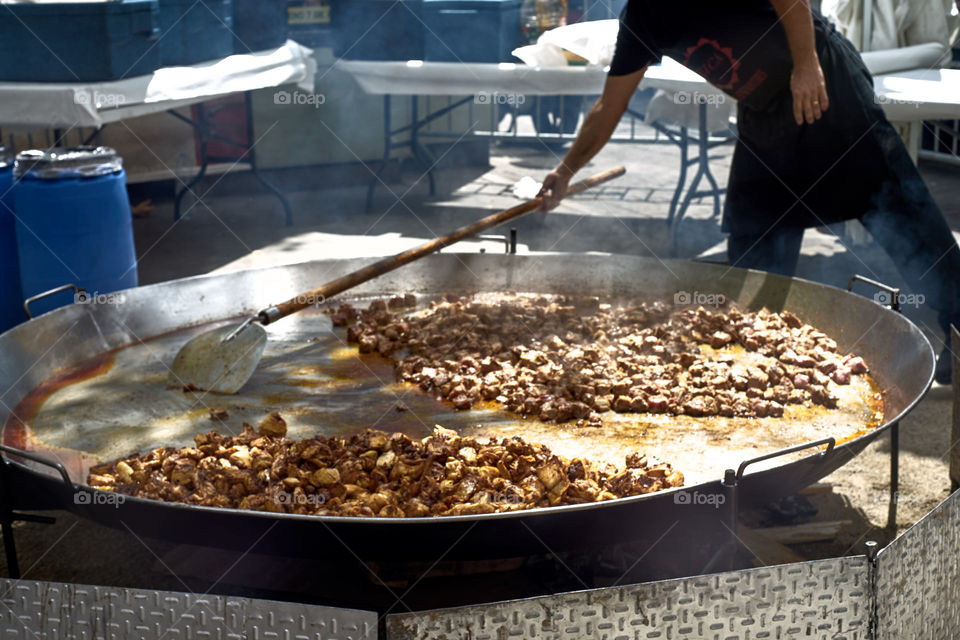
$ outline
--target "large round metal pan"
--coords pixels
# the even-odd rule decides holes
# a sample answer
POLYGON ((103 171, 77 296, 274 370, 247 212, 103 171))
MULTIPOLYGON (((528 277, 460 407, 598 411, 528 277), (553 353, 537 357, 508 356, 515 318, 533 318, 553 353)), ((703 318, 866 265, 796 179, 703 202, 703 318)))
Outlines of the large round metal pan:
MULTIPOLYGON (((842 350, 856 351, 869 362, 885 403, 884 423, 878 428, 829 449, 810 449, 810 455, 783 459, 746 473, 740 488, 740 503, 770 500, 790 494, 838 469, 915 406, 932 383, 934 352, 921 331, 904 317, 863 296, 803 280, 709 264, 618 256, 567 255, 509 256, 443 254, 428 258, 362 286, 354 294, 425 293, 519 291, 556 294, 586 294, 621 300, 671 297, 678 292, 721 294, 745 309, 791 310, 835 339, 842 350)), ((500 514, 419 519, 397 519, 322 517, 208 508, 129 498, 117 505, 82 485, 82 477, 72 477, 69 485, 57 472, 9 454, 5 459, 14 506, 21 509, 62 508, 111 527, 128 528, 139 535, 217 547, 305 557, 350 553, 365 560, 424 560, 521 556, 631 540, 654 541, 680 523, 723 531, 718 521, 727 517, 714 501, 699 505, 668 491, 596 504, 559 507, 500 514)), ((363 260, 334 260, 174 281, 126 291, 122 303, 74 304, 28 322, 0 336, 0 417, 5 419, 20 399, 59 371, 119 347, 256 310, 362 266, 363 260)), ((724 491, 719 477, 682 490, 717 495, 724 491)), ((17 444, 5 431, 4 444, 17 444)))

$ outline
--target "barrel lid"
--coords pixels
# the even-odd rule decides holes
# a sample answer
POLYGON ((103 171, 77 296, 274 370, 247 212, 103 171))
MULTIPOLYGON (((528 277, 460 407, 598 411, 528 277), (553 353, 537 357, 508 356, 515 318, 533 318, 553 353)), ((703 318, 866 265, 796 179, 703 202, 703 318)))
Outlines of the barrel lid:
POLYGON ((26 177, 44 179, 87 178, 116 173, 122 170, 122 160, 113 148, 105 147, 82 146, 70 148, 53 148, 46 150, 28 150, 17 154, 14 167, 15 177, 26 177))

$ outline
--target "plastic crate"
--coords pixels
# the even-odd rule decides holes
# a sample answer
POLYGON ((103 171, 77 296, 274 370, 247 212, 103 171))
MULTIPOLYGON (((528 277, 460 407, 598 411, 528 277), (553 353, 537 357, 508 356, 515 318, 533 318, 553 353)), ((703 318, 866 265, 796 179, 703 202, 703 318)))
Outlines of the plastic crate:
POLYGON ((332 17, 336 24, 334 35, 334 55, 347 59, 370 60, 420 60, 424 58, 424 25, 422 15, 423 2, 419 0, 333 0, 331 7, 332 17))
POLYGON ((6 4, 0 10, 0 80, 35 82, 81 82, 113 80, 151 73, 160 67, 160 56, 156 41, 159 33, 159 10, 157 0, 121 0, 109 2, 71 3, 6 4))
POLYGON ((234 46, 235 53, 244 54, 277 48, 284 44, 287 38, 287 0, 234 0, 234 27, 235 31, 234 46))
POLYGON ((161 66, 183 66, 221 58, 233 54, 233 0, 205 0, 201 3, 194 0, 159 0, 161 34, 159 44, 161 66))
POLYGON ((522 36, 520 21, 521 0, 424 0, 424 18, 427 29, 425 37, 425 60, 456 62, 499 62, 512 60, 511 51, 521 44, 522 36))

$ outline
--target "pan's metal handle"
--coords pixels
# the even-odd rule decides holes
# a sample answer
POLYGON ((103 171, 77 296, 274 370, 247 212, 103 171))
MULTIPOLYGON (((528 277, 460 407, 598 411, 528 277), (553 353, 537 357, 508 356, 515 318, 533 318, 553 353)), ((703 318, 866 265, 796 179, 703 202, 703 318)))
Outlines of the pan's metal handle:
MULTIPOLYGON (((735 567, 736 554, 740 544, 740 540, 736 533, 739 523, 739 494, 742 478, 747 467, 753 464, 793 453, 807 449, 826 445, 826 449, 820 453, 825 456, 835 448, 835 441, 834 437, 830 437, 783 449, 751 459, 742 462, 735 473, 732 469, 726 469, 722 483, 723 492, 729 504, 728 511, 729 523, 727 527, 730 533, 726 548, 729 554, 730 569, 735 567)), ((711 565, 720 558, 724 549, 722 547, 710 562, 711 565)))
MULTIPOLYGON (((481 240, 501 242, 504 244, 504 252, 509 255, 511 246, 509 235, 484 234, 486 235, 479 235, 475 236, 476 239, 481 240)), ((485 248, 481 248, 480 251, 485 252, 485 248)))
POLYGON ((807 449, 826 445, 827 448, 820 455, 825 455, 831 452, 835 446, 835 439, 832 437, 827 438, 783 449, 755 458, 747 460, 741 463, 736 473, 736 483, 738 484, 742 479, 745 469, 749 466, 756 463, 807 449))
POLYGON ((851 278, 848 284, 847 290, 851 292, 855 282, 859 281, 869 285, 881 291, 875 295, 874 299, 878 304, 890 306, 891 310, 899 312, 900 308, 901 291, 900 288, 890 286, 855 273, 851 278), (885 292, 887 299, 882 298, 885 292))
MULTIPOLYGON (((502 235, 497 235, 493 234, 489 235, 481 235, 475 236, 477 239, 498 241, 503 241, 505 246, 505 253, 508 255, 515 255, 517 251, 517 238, 518 236, 516 227, 511 227, 508 234, 502 235)), ((485 249, 481 247, 480 252, 485 254, 485 249)))
POLYGON ((74 284, 67 284, 35 295, 28 298, 24 301, 23 306, 28 319, 32 319, 32 315, 29 307, 32 303, 64 291, 72 289, 74 292, 75 301, 80 302, 84 301, 86 294, 86 290, 74 284))
POLYGON ((58 471, 68 489, 72 492, 75 488, 65 468, 61 463, 53 461, 33 453, 0 444, 0 450, 8 454, 18 456, 52 468, 58 471))

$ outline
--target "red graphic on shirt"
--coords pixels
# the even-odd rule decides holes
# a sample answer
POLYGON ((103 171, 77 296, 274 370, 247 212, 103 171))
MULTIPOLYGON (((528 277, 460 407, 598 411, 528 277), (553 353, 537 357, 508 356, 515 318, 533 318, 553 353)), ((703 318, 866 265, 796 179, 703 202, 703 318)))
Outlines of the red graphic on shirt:
POLYGON ((687 49, 684 65, 702 75, 718 88, 722 90, 732 90, 739 80, 738 70, 741 63, 734 57, 732 48, 722 46, 716 41, 705 38, 701 38, 696 45, 687 49))

